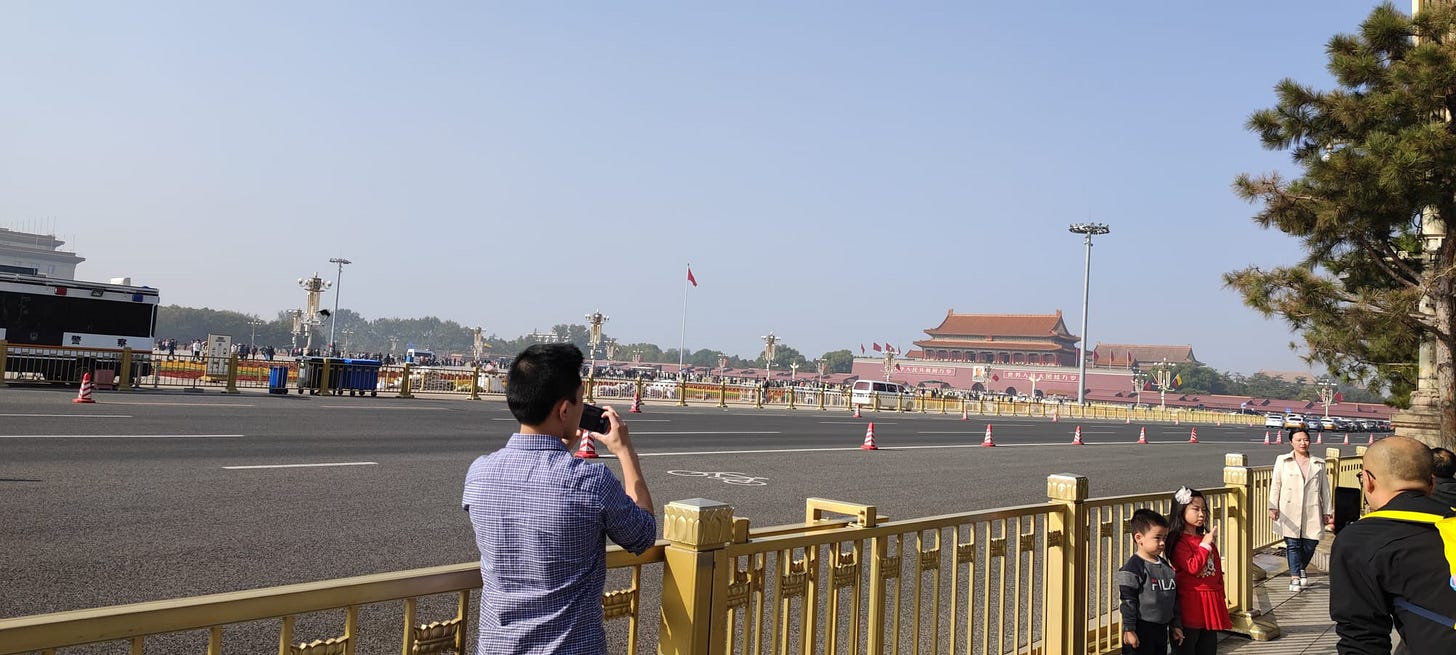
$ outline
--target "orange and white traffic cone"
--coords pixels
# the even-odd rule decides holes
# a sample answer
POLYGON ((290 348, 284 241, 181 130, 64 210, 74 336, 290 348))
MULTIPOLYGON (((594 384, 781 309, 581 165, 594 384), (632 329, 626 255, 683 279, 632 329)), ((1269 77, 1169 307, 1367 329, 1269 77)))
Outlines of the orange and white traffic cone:
POLYGON ((1084 445, 1082 434, 1082 429, 1080 425, 1078 425, 1075 430, 1072 445, 1084 445))
POLYGON ((1055 409, 1052 415, 1052 422, 1059 422, 1059 409, 1055 409))
POLYGON ((984 437, 981 446, 986 447, 993 447, 996 445, 993 439, 992 426, 991 424, 987 424, 984 437))
POLYGON ((1131 414, 1130 412, 1125 418, 1125 424, 1130 424, 1131 414))
POLYGON ((963 406, 961 420, 964 421, 969 421, 968 409, 963 406))
POLYGON ((1282 432, 1280 433, 1276 433, 1275 437, 1274 444, 1278 445, 1283 443, 1282 436, 1282 432))
POLYGON ((855 404, 853 413, 851 418, 862 418, 859 404, 855 404))
POLYGON ((869 422, 864 439, 860 449, 865 450, 877 450, 878 448, 875 441, 874 426, 873 422, 869 422))
POLYGON ((631 413, 642 413, 641 406, 641 395, 639 390, 638 392, 634 392, 634 396, 632 404, 629 411, 631 413))
POLYGON ((79 403, 90 404, 95 402, 92 398, 92 394, 94 388, 90 372, 85 372, 83 377, 77 398, 73 399, 73 403, 79 403))
POLYGON ((1375 441, 1373 434, 1373 433, 1369 434, 1368 433, 1367 445, 1373 445, 1375 441))
POLYGON ((1136 443, 1145 445, 1149 443, 1148 442, 1146 436, 1146 427, 1140 428, 1139 437, 1136 443))
POLYGON ((1196 427, 1193 427, 1190 433, 1190 437, 1187 443, 1194 444, 1199 443, 1196 427))
POLYGON ((1174 422, 1175 426, 1181 425, 1180 424, 1180 420, 1179 416, 1175 414, 1174 418, 1174 422))
POLYGON ((1315 441, 1315 445, 1323 445, 1323 435, 1322 431, 1317 433, 1316 439, 1315 441))
POLYGON ((1263 445, 1271 445, 1271 438, 1270 431, 1267 429, 1264 438, 1263 445))
POLYGON ((1349 434, 1345 432, 1344 437, 1343 444, 1341 445, 1350 445, 1349 434))
POLYGON ((594 439, 591 432, 586 430, 578 430, 579 442, 579 450, 573 455, 577 458, 598 458, 594 443, 594 439))

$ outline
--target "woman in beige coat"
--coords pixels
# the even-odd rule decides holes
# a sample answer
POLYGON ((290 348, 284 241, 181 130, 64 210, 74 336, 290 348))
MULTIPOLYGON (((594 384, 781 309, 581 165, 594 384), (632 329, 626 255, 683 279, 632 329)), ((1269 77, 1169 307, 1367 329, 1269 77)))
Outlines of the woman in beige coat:
POLYGON ((1313 555, 1324 527, 1333 524, 1332 497, 1324 460, 1310 455, 1309 451, 1310 439, 1308 432, 1300 428, 1289 435, 1292 452, 1278 456, 1274 465, 1269 496, 1269 516, 1286 542, 1286 552, 1291 579, 1289 591, 1297 592, 1308 586, 1306 568, 1313 555))

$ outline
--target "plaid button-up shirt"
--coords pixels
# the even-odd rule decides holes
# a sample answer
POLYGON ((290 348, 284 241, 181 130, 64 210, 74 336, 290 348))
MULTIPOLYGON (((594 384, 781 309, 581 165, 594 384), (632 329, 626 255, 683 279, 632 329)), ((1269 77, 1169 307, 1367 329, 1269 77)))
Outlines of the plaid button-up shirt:
POLYGON ((602 600, 606 573, 605 554, 606 538, 639 555, 656 541, 655 515, 636 506, 608 467, 575 458, 559 439, 551 436, 514 434, 504 449, 477 459, 467 472, 462 503, 471 519, 481 557, 482 583, 478 652, 491 655, 512 653, 595 654, 607 653, 602 600))

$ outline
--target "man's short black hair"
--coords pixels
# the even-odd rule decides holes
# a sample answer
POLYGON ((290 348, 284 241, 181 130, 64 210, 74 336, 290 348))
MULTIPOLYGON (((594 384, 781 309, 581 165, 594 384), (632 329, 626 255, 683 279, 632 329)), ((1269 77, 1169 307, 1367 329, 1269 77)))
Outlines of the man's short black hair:
POLYGON ((1150 509, 1138 509, 1134 513, 1130 520, 1130 525, 1131 529, 1134 534, 1144 534, 1154 527, 1168 528, 1168 522, 1164 516, 1150 509))
POLYGON ((581 369, 584 359, 582 352, 574 344, 538 344, 530 346, 513 360, 506 377, 506 395, 508 405, 514 417, 523 425, 539 425, 547 420, 554 406, 563 399, 574 403, 582 383, 581 369))
POLYGON ((1433 461, 1433 473, 1436 477, 1451 478, 1456 477, 1456 453, 1442 447, 1433 447, 1431 450, 1433 461))

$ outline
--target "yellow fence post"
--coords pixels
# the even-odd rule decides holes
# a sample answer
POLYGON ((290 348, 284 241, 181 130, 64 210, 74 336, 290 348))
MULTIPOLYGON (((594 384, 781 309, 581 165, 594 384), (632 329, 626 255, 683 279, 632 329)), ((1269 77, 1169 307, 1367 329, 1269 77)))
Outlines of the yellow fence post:
POLYGON ((1325 455, 1327 476, 1329 479, 1329 486, 1331 492, 1340 486, 1340 463, 1342 455, 1341 449, 1337 448, 1326 448, 1325 455))
MULTIPOLYGON (((480 400, 480 384, 479 384, 481 369, 477 362, 473 367, 470 389, 470 400, 480 400)), ((591 381, 589 379, 587 389, 588 396, 590 396, 592 389, 591 381)))
POLYGON ((332 358, 324 357, 321 361, 320 367, 318 395, 330 395, 331 383, 331 372, 332 358))
POLYGON ((726 396, 727 392, 726 385, 726 378, 720 378, 720 397, 718 407, 723 408, 727 408, 726 396))
POLYGON ((662 655, 705 655, 722 653, 726 645, 727 626, 724 617, 727 608, 726 579, 729 562, 722 548, 734 538, 733 506, 721 502, 698 498, 667 503, 664 510, 664 538, 671 543, 664 549, 658 653, 662 655))
POLYGON ((595 403, 594 394, 594 389, 595 383, 594 376, 589 375, 586 381, 585 403, 595 403))
MULTIPOLYGON (((122 350, 120 361, 120 371, 118 371, 118 377, 116 390, 125 391, 129 391, 132 383, 132 377, 131 372, 133 355, 131 348, 127 347, 122 350)), ((3 353, 0 353, 0 373, 3 373, 3 353)))
POLYGON ((788 405, 788 409, 792 410, 796 410, 796 397, 795 388, 791 386, 787 388, 788 405))
POLYGON ((1046 581, 1046 618, 1045 634, 1046 652, 1086 653, 1088 645, 1087 616, 1088 608, 1087 595, 1088 573, 1086 564, 1085 526, 1087 522, 1084 506, 1089 490, 1089 481, 1084 475, 1058 474, 1047 477, 1048 500, 1063 507, 1048 514, 1048 534, 1046 540, 1046 558, 1048 575, 1046 581))
POLYGON ((828 392, 828 389, 821 387, 818 394, 818 409, 821 411, 826 411, 827 409, 826 405, 828 392))
POLYGON ((678 405, 682 407, 687 407, 687 383, 685 379, 681 379, 678 381, 679 399, 678 405))
POLYGON ((411 363, 406 362, 402 368, 398 398, 413 398, 411 391, 411 363))
POLYGON ((1253 545, 1254 522, 1263 520, 1264 509, 1253 507, 1253 478, 1246 455, 1232 453, 1225 455, 1224 481, 1232 490, 1227 499, 1224 562, 1226 569, 1227 596, 1233 603, 1230 612, 1234 632, 1245 634, 1254 640, 1266 641, 1278 638, 1281 632, 1271 616, 1262 616, 1254 604, 1253 545))
POLYGON ((756 409, 762 409, 764 405, 766 390, 763 386, 756 386, 754 391, 755 405, 756 409))
POLYGON ((871 393, 873 403, 872 404, 872 410, 877 412, 881 409, 880 407, 879 392, 873 390, 871 393))
POLYGON ((225 394, 235 394, 239 393, 237 382, 239 366, 239 359, 236 353, 229 355, 227 366, 226 386, 224 392, 225 394))

